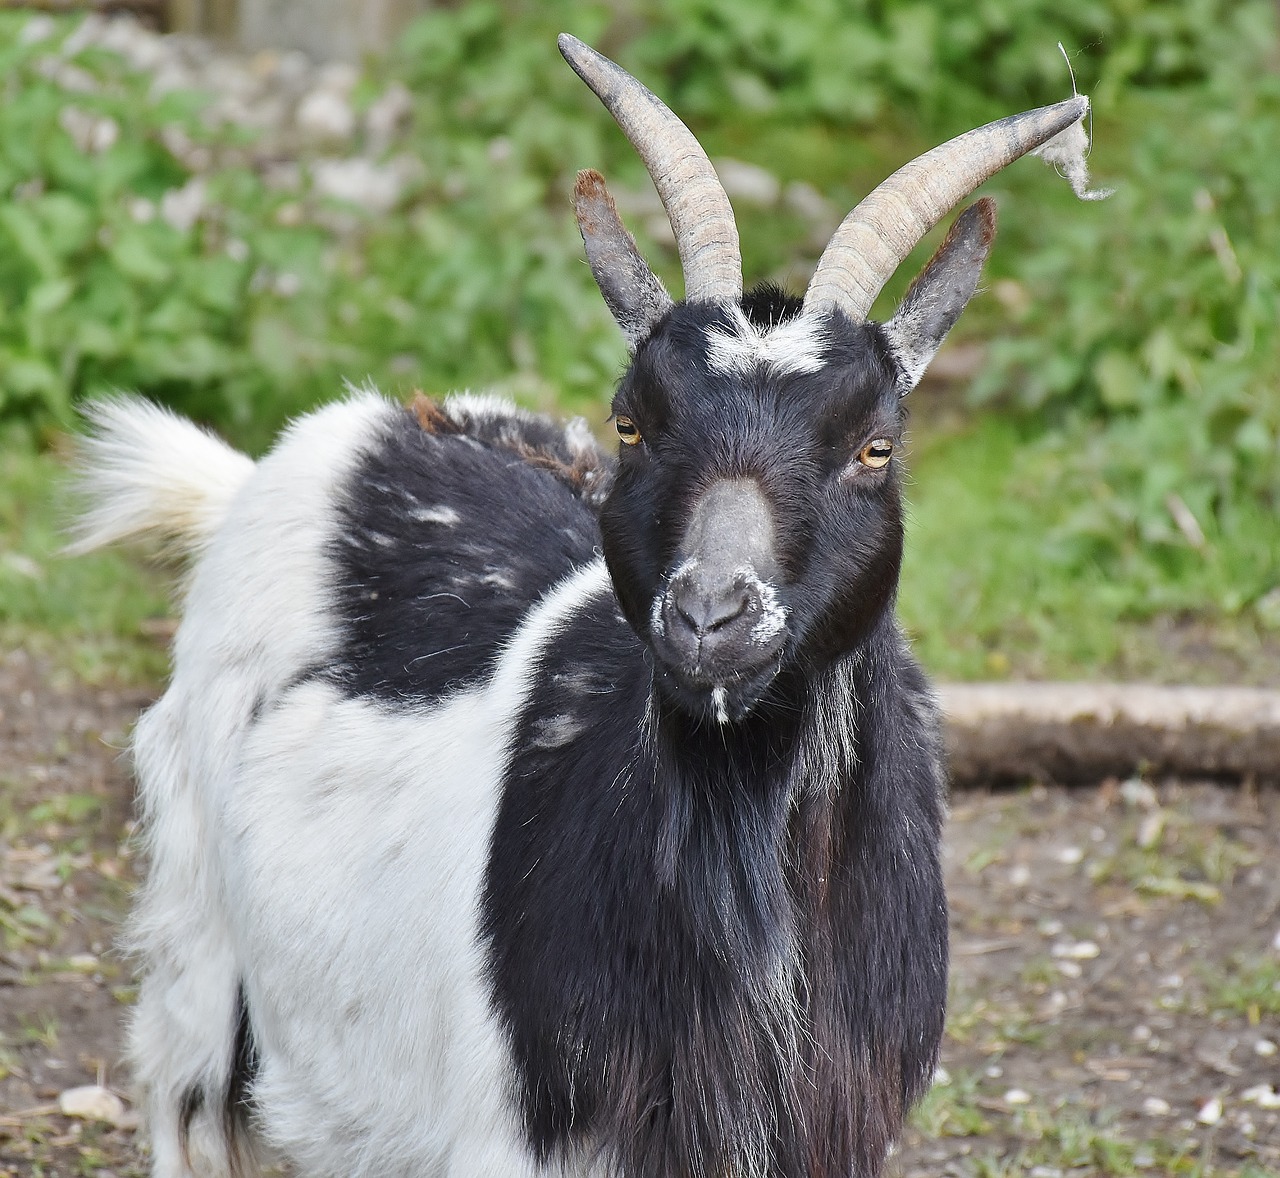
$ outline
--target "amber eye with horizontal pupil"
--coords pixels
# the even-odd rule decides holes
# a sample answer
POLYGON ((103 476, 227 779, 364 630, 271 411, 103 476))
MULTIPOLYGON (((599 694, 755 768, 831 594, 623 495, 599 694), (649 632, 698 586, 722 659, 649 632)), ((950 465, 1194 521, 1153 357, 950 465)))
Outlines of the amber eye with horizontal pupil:
POLYGON ((622 443, 629 445, 635 445, 641 441, 641 435, 633 420, 625 416, 615 416, 615 426, 622 443))
POLYGON ((864 465, 873 469, 879 469, 885 467, 889 462, 894 448, 891 439, 881 438, 872 441, 865 446, 859 454, 859 461, 864 465))

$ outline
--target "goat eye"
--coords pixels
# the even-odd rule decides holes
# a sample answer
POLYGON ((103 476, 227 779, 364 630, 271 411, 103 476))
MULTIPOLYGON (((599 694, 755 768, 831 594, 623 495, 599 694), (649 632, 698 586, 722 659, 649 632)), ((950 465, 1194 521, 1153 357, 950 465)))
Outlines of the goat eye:
POLYGON ((631 418, 619 415, 614 420, 616 429, 620 439, 625 445, 636 445, 642 440, 640 432, 631 418))
POLYGON ((858 459, 864 466, 874 469, 880 469, 887 465, 892 455, 893 447, 892 440, 885 438, 878 438, 869 443, 859 452, 858 459))

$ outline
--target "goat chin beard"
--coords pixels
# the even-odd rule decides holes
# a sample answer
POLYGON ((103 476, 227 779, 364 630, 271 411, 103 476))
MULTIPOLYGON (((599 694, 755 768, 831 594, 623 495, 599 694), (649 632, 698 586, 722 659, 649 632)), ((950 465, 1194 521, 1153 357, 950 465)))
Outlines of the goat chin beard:
POLYGON ((770 661, 767 666, 716 681, 695 681, 679 670, 657 660, 658 681, 669 701, 686 714, 723 726, 742 722, 753 712, 780 669, 782 660, 778 658, 770 661))

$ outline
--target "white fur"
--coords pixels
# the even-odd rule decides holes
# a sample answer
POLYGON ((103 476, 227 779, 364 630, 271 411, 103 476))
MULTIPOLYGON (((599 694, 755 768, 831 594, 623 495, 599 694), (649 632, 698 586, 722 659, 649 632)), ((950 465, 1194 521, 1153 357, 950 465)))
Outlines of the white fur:
POLYGON ((708 361, 713 369, 725 375, 744 375, 759 365, 768 365, 778 373, 811 373, 823 368, 826 339, 825 325, 819 317, 803 316, 761 330, 749 321, 741 308, 734 306, 729 309, 734 322, 731 332, 715 326, 707 331, 708 361))
MULTIPOLYGON (((131 919, 130 940, 146 965, 128 1049, 151 1123, 155 1178, 186 1176, 177 1140, 177 1102, 189 1087, 203 1085, 220 1091, 227 1073, 239 965, 226 915, 218 817, 254 701, 271 698, 300 669, 328 659, 335 641, 323 591, 327 544, 336 525, 334 493, 373 431, 393 410, 389 403, 367 393, 329 407, 294 424, 228 503, 223 529, 203 541, 207 553, 195 567, 174 649, 175 673, 168 691, 138 722, 134 744, 144 835, 152 863, 131 919)), ((214 1135, 206 1135, 210 1174, 224 1172, 214 1135)), ((137 401, 123 403, 124 418, 144 419, 148 407, 137 401)), ((110 507, 113 489, 104 472, 101 481, 110 507)), ((119 443, 129 436, 124 424, 109 439, 119 443)), ((202 476, 195 466, 181 477, 196 481, 202 476)))
POLYGON ((788 621, 788 612, 785 606, 781 604, 776 586, 760 579, 753 569, 745 570, 747 583, 755 588, 761 603, 761 615, 752 629, 751 636, 756 643, 763 644, 770 642, 785 629, 788 621))
POLYGON ((252 972, 248 995, 262 1049, 263 1071, 254 1095, 273 1144, 304 1173, 315 1177, 538 1175, 511 1102, 513 1074, 504 1039, 489 1007, 477 926, 480 888, 515 716, 524 702, 540 649, 586 600, 608 586, 602 562, 597 560, 565 580, 527 617, 486 685, 459 693, 431 710, 390 712, 376 703, 345 699, 330 685, 316 681, 297 688, 251 736, 225 809, 229 907, 252 972))
MULTIPOLYGON (((150 871, 136 906, 130 938, 145 967, 130 1034, 130 1056, 148 1108, 155 1178, 227 1174, 214 1108, 196 1116, 190 1170, 181 1154, 177 1127, 181 1098, 195 1086, 216 1100, 229 1074, 237 985, 244 984, 262 1060, 254 1098, 272 1157, 313 1178, 452 1178, 592 1173, 592 1165, 540 1167, 529 1153, 513 1101, 513 1070, 481 976, 477 898, 514 721, 545 643, 609 580, 600 559, 571 574, 530 611, 496 662, 490 680, 428 709, 393 711, 369 701, 345 699, 326 681, 305 674, 330 662, 338 639, 327 594, 338 489, 396 409, 367 391, 294 423, 271 454, 249 470, 217 533, 190 537, 206 549, 192 575, 170 688, 138 724, 135 750, 150 871)), ((137 433, 151 411, 130 401, 108 422, 104 453, 137 433)), ((133 485, 101 471, 106 510, 133 485)), ((181 477, 222 487, 207 471, 194 468, 181 477)), ((146 527, 165 531, 163 515, 146 527)))
POLYGON ((95 431, 83 442, 78 487, 85 503, 69 552, 80 552, 114 542, 148 535, 188 551, 202 549, 220 525, 232 500, 253 472, 253 462, 210 434, 165 409, 136 398, 117 397, 92 403, 85 412, 95 431))
POLYGON ((1078 199, 1092 201, 1105 199, 1115 193, 1113 188, 1090 189, 1087 158, 1091 145, 1089 136, 1084 127, 1082 117, 1030 153, 1048 164, 1059 169, 1071 186, 1078 199))

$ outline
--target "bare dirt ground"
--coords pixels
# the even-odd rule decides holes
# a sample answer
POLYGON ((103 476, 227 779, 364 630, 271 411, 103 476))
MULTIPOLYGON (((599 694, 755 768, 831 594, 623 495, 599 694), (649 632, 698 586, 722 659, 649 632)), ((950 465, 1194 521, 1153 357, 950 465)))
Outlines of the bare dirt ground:
MULTIPOLYGON (((1280 1004, 1280 794, 1205 783, 1110 781, 1085 789, 1032 788, 1004 793, 965 792, 954 799, 947 855, 953 914, 954 996, 942 1071, 894 1165, 900 1178, 1161 1174, 1280 1176, 1280 1004)), ((0 655, 0 1176, 141 1176, 146 1165, 130 1110, 108 1122, 68 1118, 57 1109, 61 1092, 98 1082, 128 1097, 128 1077, 119 1062, 122 1017, 133 992, 129 968, 112 947, 136 872, 129 852, 130 786, 120 753, 145 693, 90 687, 17 651, 0 655)))

